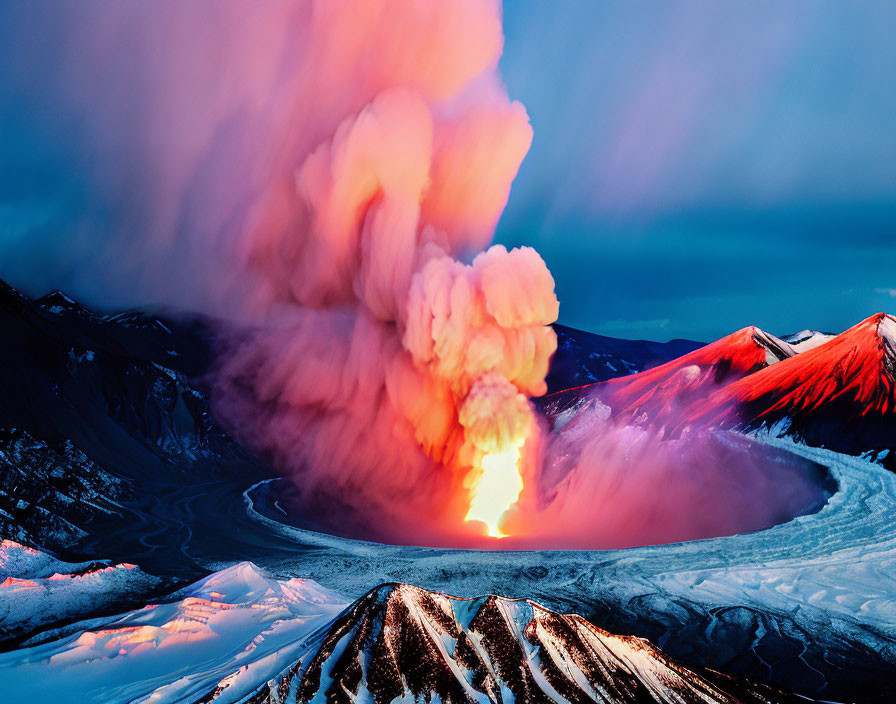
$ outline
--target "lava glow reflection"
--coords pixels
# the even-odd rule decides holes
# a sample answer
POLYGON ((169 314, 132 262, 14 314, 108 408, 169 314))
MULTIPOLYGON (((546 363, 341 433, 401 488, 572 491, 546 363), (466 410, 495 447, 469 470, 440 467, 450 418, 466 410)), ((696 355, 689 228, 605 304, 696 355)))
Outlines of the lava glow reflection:
POLYGON ((465 521, 480 521, 486 524, 489 536, 497 538, 507 537, 499 528, 499 522, 505 511, 516 502, 523 488, 523 482, 518 467, 520 456, 520 448, 515 444, 506 449, 484 455, 481 462, 481 472, 472 490, 471 503, 465 521))

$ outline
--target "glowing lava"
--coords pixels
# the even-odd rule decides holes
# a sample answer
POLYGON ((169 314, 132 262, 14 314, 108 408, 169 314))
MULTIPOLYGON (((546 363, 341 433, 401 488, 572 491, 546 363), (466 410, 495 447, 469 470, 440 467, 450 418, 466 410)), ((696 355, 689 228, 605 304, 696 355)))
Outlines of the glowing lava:
POLYGON ((502 538, 507 536, 499 530, 499 521, 507 509, 516 502, 523 488, 523 482, 517 465, 520 457, 520 445, 512 445, 507 449, 483 455, 481 463, 481 471, 473 488, 470 506, 465 521, 481 521, 487 525, 489 537, 502 538))

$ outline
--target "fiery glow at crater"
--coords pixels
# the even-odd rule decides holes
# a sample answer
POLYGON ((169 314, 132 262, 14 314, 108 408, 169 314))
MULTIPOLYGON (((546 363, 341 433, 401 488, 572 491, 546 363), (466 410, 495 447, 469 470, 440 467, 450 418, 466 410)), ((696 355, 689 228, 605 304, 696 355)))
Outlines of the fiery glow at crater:
POLYGON ((482 459, 481 466, 471 493, 472 497, 469 509, 465 521, 479 521, 485 523, 490 537, 502 538, 507 536, 499 529, 499 522, 505 511, 516 502, 523 488, 523 482, 518 466, 520 455, 520 447, 515 444, 504 450, 485 454, 482 459))

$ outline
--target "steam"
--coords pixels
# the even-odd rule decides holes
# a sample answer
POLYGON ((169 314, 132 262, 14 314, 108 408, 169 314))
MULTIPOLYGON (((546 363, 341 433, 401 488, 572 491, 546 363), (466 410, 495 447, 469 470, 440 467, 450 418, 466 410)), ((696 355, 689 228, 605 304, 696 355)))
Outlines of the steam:
POLYGON ((463 520, 486 453, 522 445, 536 428, 526 395, 539 394, 557 340, 548 326, 558 315, 553 279, 535 250, 488 247, 533 134, 523 105, 510 100, 496 70, 503 42, 499 1, 326 0, 105 2, 92 0, 63 5, 37 0, 0 9, 0 57, 9 74, 7 96, 16 114, 29 115, 47 141, 57 138, 69 164, 84 166, 73 197, 65 193, 59 253, 74 280, 58 282, 81 297, 108 307, 153 302, 208 312, 231 321, 212 382, 215 410, 235 434, 273 461, 299 487, 303 512, 333 530, 349 517, 375 537, 400 540, 453 526, 478 534, 482 529, 463 520), (33 50, 21 37, 41 37, 41 46, 33 50))
POLYGON ((505 530, 514 537, 506 541, 506 547, 621 548, 724 536, 763 529, 817 509, 829 498, 822 468, 795 456, 760 446, 743 437, 720 434, 708 427, 688 426, 677 437, 669 437, 664 426, 647 422, 632 422, 612 417, 609 408, 594 398, 567 426, 545 438, 536 474, 526 478, 524 493, 505 522, 505 530))
POLYGON ((259 285, 252 303, 262 311, 255 327, 232 335, 213 381, 217 411, 239 435, 270 456, 299 486, 305 512, 340 505, 376 537, 397 540, 432 529, 444 534, 480 530, 464 524, 465 505, 483 476, 485 455, 521 447, 536 426, 526 396, 545 392, 544 378, 557 340, 549 326, 559 313, 553 279, 536 251, 492 246, 465 263, 465 257, 488 243, 532 134, 524 108, 509 100, 494 71, 502 40, 499 7, 492 1, 443 4, 389 2, 358 14, 356 4, 315 5, 306 32, 312 51, 299 70, 312 78, 303 92, 312 106, 330 100, 344 107, 340 115, 307 116, 302 131, 319 137, 287 150, 278 160, 290 178, 271 184, 240 242, 246 265, 259 285), (369 50, 359 53, 345 34, 362 37, 369 50), (472 26, 477 35, 472 53, 467 32, 472 26), (332 92, 350 92, 348 99, 332 100, 332 92), (413 57, 413 81, 407 74, 413 57))
MULTIPOLYGON (((656 536, 631 525, 661 504, 677 538, 694 537, 704 530, 692 518, 695 500, 716 505, 715 485, 690 498, 675 488, 685 468, 706 467, 713 456, 694 445, 661 445, 646 429, 626 431, 599 424, 573 442, 570 430, 548 439, 526 398, 545 392, 544 378, 557 343, 550 325, 559 313, 553 278, 534 249, 488 246, 533 133, 524 107, 509 98, 496 70, 502 47, 501 10, 497 0, 240 1, 236 0, 60 3, 35 0, 0 7, 0 62, 5 69, 0 115, 26 137, 10 145, 24 154, 53 152, 64 169, 34 178, 35 222, 14 237, 40 240, 57 258, 34 269, 31 284, 47 280, 103 307, 156 303, 211 313, 229 321, 211 380, 215 411, 238 437, 266 457, 298 487, 298 512, 317 527, 346 534, 400 542, 470 546, 490 528, 518 534, 527 546, 652 541, 656 536), (500 525, 502 506, 520 500, 500 525), (496 487, 502 494, 497 504, 484 499, 496 487)), ((756 523, 741 510, 705 530, 731 532, 756 523)))

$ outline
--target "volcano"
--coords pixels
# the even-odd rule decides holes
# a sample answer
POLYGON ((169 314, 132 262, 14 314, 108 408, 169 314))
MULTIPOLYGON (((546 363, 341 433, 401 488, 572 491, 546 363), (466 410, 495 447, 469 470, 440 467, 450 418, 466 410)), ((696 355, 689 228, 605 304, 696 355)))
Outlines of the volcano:
POLYGON ((585 399, 595 396, 610 406, 616 416, 634 419, 645 414, 650 418, 658 418, 690 404, 717 389, 795 355, 796 351, 786 342, 754 326, 749 326, 719 340, 666 363, 636 374, 549 395, 540 400, 540 406, 550 418, 574 409, 585 399))
POLYGON ((896 439, 896 318, 879 312, 826 343, 734 382, 690 406, 684 424, 702 423, 747 429, 766 428, 816 446, 826 447, 851 454, 862 454, 881 461, 891 469, 896 469, 892 452, 896 439))

